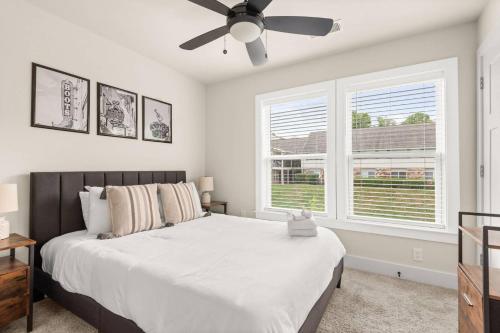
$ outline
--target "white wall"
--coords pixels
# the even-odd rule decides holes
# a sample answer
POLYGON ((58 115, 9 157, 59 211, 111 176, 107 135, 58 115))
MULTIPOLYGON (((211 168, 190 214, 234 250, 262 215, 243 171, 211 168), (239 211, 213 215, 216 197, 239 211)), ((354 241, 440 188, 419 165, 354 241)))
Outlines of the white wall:
MULTIPOLYGON (((175 71, 88 31, 47 13, 21 0, 0 2, 0 183, 17 183, 19 187, 20 212, 7 215, 14 231, 28 236, 29 190, 29 172, 34 171, 138 170, 186 170, 189 179, 194 179, 204 174, 205 150, 203 143, 205 135, 205 86, 175 71), (105 83, 172 103, 173 107, 173 145, 100 136, 96 135, 96 81, 105 83), (91 79, 90 135, 30 127, 31 65, 32 61, 91 79)), ((139 121, 139 138, 142 135, 139 121)))
POLYGON ((489 0, 489 1, 482 13, 479 19, 478 24, 478 32, 479 44, 485 41, 488 35, 495 30, 500 30, 500 0, 489 0))
MULTIPOLYGON (((210 85, 207 90, 206 173, 215 177, 215 197, 230 201, 229 209, 231 213, 238 214, 255 209, 255 132, 254 98, 258 94, 354 75, 452 57, 459 57, 460 134, 461 208, 465 210, 474 210, 476 186, 475 181, 475 158, 476 143, 475 120, 475 56, 477 41, 477 28, 475 22, 446 29, 334 55, 303 63, 210 85)), ((349 254, 448 272, 456 272, 457 250, 456 245, 389 237, 372 234, 338 230, 338 234, 346 246, 349 254), (412 262, 412 247, 420 247, 424 249, 424 261, 420 263, 412 262)))

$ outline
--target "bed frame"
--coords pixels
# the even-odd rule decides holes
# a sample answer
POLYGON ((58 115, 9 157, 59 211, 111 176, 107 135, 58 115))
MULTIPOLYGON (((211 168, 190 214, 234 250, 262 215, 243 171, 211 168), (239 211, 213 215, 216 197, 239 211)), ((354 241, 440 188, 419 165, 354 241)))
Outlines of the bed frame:
MULTIPOLYGON (((130 185, 160 183, 176 183, 187 180, 185 171, 118 171, 116 172, 39 172, 31 173, 30 180, 30 237, 38 242, 35 247, 34 297, 35 301, 42 300, 46 295, 61 305, 96 328, 101 333, 144 333, 141 329, 132 321, 111 312, 89 297, 64 290, 58 282, 54 281, 50 275, 42 271, 42 259, 40 253, 41 247, 52 238, 71 232, 85 229, 78 192, 82 191, 85 186, 130 185)), ((336 287, 340 288, 341 278, 343 271, 343 259, 335 269, 330 283, 310 312, 299 332, 304 333, 315 332, 325 311, 331 297, 336 287)))

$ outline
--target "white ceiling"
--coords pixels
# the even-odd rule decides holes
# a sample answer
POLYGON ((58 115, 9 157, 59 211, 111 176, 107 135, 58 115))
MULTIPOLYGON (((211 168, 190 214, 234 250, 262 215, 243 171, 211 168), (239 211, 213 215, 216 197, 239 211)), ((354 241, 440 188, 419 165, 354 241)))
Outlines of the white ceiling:
MULTIPOLYGON (((316 38, 273 32, 269 32, 268 39, 269 62, 263 66, 255 68, 251 64, 244 45, 238 42, 228 35, 228 54, 223 56, 223 38, 193 51, 181 50, 178 45, 196 36, 225 24, 225 17, 198 6, 186 0, 27 0, 33 4, 67 20, 77 24, 203 82, 210 83, 254 72, 294 63, 328 54, 435 29, 474 20, 478 17, 487 0, 274 0, 265 11, 265 15, 295 15, 328 17, 341 20, 343 31, 321 38, 316 38)), ((241 1, 237 0, 220 0, 230 7, 241 1)))

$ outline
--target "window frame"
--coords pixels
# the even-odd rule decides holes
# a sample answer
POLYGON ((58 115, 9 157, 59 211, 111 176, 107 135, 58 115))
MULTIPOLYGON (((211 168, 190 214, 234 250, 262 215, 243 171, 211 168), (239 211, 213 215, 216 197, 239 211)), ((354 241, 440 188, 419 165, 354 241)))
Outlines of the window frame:
POLYGON ((334 165, 328 161, 330 157, 335 156, 335 145, 329 143, 332 142, 331 134, 335 129, 335 122, 334 111, 336 103, 335 98, 335 81, 321 82, 323 83, 314 84, 263 94, 256 96, 255 110, 256 120, 256 209, 257 215, 265 216, 270 216, 273 218, 281 218, 272 213, 282 213, 298 210, 266 206, 268 205, 270 193, 265 189, 270 180, 271 161, 274 159, 289 160, 293 160, 305 158, 325 158, 325 213, 317 213, 318 216, 329 217, 336 215, 335 207, 336 195, 336 176, 334 172, 334 165), (271 156, 268 144, 264 141, 267 137, 265 134, 269 127, 265 108, 272 104, 288 102, 302 98, 309 98, 316 96, 325 96, 327 99, 327 153, 303 154, 271 156))
POLYGON ((362 230, 364 225, 369 224, 374 225, 371 229, 385 225, 389 227, 405 227, 417 230, 437 229, 446 233, 457 234, 457 216, 460 202, 459 191, 458 116, 458 62, 456 58, 437 61, 355 76, 337 80, 337 133, 337 169, 344 182, 338 184, 337 192, 346 194, 338 197, 337 208, 338 213, 336 225, 346 227, 358 223, 362 230), (355 219, 349 218, 348 209, 349 169, 349 156, 346 151, 346 141, 351 139, 346 137, 347 110, 345 97, 347 93, 356 89, 370 89, 410 83, 417 81, 429 81, 443 79, 443 92, 446 104, 443 109, 444 131, 436 134, 444 136, 441 139, 444 145, 444 155, 442 159, 444 169, 443 178, 445 195, 444 220, 441 225, 432 226, 428 224, 411 222, 406 223, 385 221, 376 222, 375 219, 355 219), (447 168, 448 165, 456 167, 447 168))
MULTIPOLYGON (((445 85, 446 81, 441 70, 420 72, 408 70, 406 75, 391 76, 387 71, 354 77, 345 79, 347 84, 340 83, 337 91, 338 109, 345 114, 345 125, 346 134, 343 142, 344 154, 347 162, 346 173, 343 178, 347 181, 345 195, 348 199, 343 218, 348 221, 365 221, 369 223, 383 223, 399 225, 445 229, 447 213, 442 202, 447 200, 447 193, 446 188, 436 185, 435 190, 435 204, 436 210, 442 212, 442 217, 436 218, 435 223, 412 221, 394 218, 374 217, 350 214, 349 206, 353 205, 351 196, 354 191, 353 184, 354 179, 351 171, 351 164, 357 159, 370 159, 383 157, 390 159, 434 158, 435 173, 441 173, 445 180, 446 173, 441 170, 445 165, 443 150, 446 151, 446 147, 442 147, 446 142, 446 121, 442 124, 445 114, 447 105, 443 104, 443 100, 440 100, 443 117, 436 117, 436 128, 441 130, 436 132, 436 140, 437 144, 435 152, 418 150, 414 151, 362 152, 364 153, 347 152, 347 147, 351 145, 351 137, 349 133, 350 123, 349 107, 346 96, 358 90, 375 90, 423 82, 439 81, 438 85, 444 95, 446 95, 445 85), (373 81, 373 74, 377 74, 377 79, 373 81), (342 97, 344 103, 339 102, 342 97)), ((400 170, 396 170, 399 179, 400 170)), ((445 101, 447 96, 443 96, 445 101)))
POLYGON ((460 205, 459 131, 458 74, 458 58, 450 58, 435 61, 349 77, 260 95, 256 96, 256 197, 256 218, 286 221, 286 209, 265 209, 263 190, 265 185, 262 175, 265 169, 263 165, 262 132, 264 128, 262 107, 264 102, 290 99, 308 92, 326 92, 328 99, 328 114, 326 167, 327 179, 325 183, 327 195, 327 214, 323 214, 316 219, 320 225, 331 228, 426 240, 457 244, 457 218, 460 205), (444 79, 444 96, 446 103, 443 116, 445 128, 442 139, 445 146, 445 154, 442 160, 446 171, 443 175, 446 195, 446 216, 442 227, 437 228, 428 224, 382 222, 373 220, 349 219, 347 214, 348 172, 348 162, 346 152, 346 124, 345 91, 352 85, 379 88, 381 82, 397 81, 401 84, 414 82, 416 77, 427 80, 440 78, 444 79))

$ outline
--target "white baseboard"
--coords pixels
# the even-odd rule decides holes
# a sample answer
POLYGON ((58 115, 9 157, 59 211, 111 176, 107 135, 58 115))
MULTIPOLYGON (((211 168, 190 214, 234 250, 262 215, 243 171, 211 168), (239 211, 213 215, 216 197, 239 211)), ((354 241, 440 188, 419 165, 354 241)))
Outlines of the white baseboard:
POLYGON ((452 273, 438 271, 429 269, 406 265, 399 264, 380 260, 364 257, 347 255, 344 259, 345 267, 393 277, 398 277, 398 272, 401 272, 401 279, 453 289, 457 289, 457 275, 452 273))

